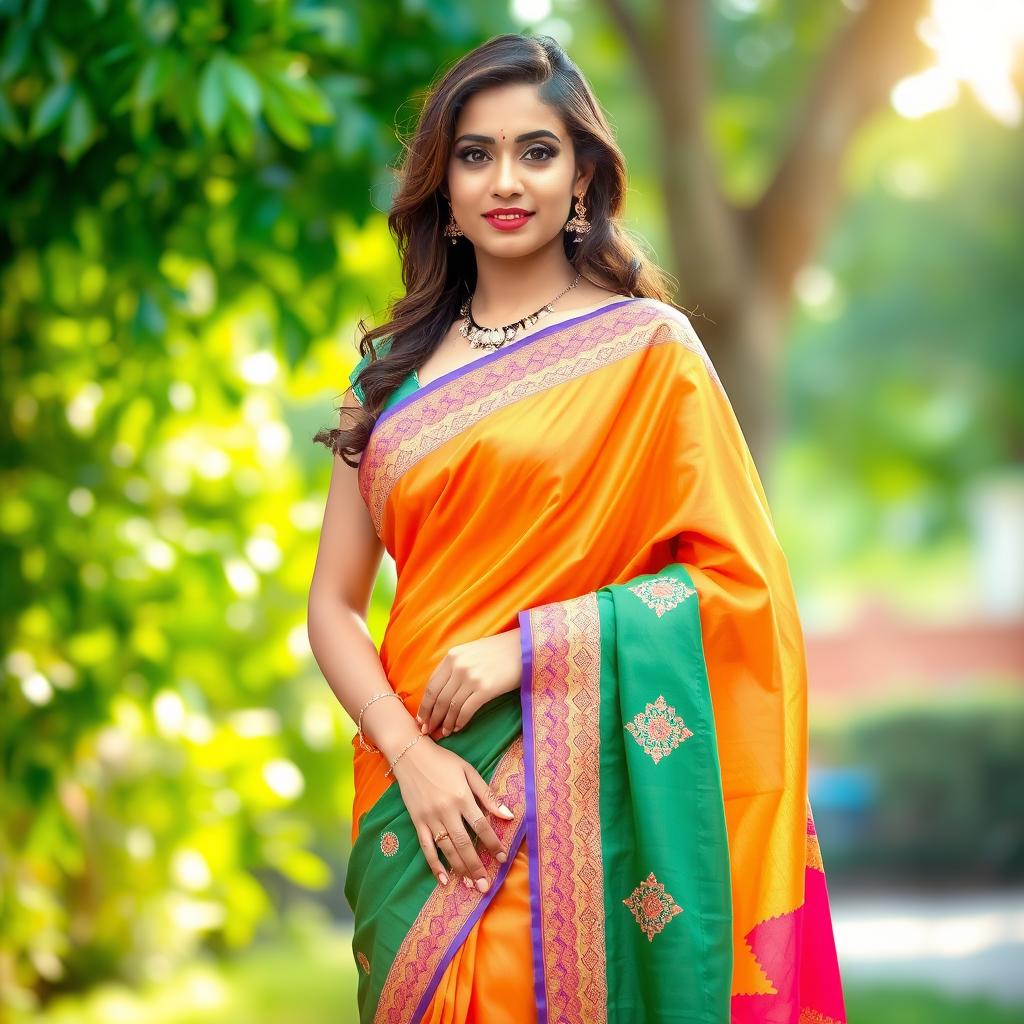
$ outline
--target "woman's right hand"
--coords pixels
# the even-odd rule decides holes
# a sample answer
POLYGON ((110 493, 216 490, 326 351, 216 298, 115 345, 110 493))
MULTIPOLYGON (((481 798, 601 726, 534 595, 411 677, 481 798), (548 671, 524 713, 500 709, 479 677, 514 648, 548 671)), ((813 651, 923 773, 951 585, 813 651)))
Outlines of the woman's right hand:
POLYGON ((439 846, 454 871, 471 880, 476 879, 478 891, 487 892, 487 872, 480 860, 467 826, 468 821, 487 849, 502 863, 508 856, 486 815, 495 813, 510 820, 514 815, 493 793, 475 767, 452 751, 438 744, 428 735, 424 735, 396 762, 393 773, 398 782, 403 800, 416 829, 423 852, 432 871, 442 884, 448 885, 448 877, 436 851, 439 846), (434 836, 443 831, 448 831, 448 837, 435 844, 434 836))

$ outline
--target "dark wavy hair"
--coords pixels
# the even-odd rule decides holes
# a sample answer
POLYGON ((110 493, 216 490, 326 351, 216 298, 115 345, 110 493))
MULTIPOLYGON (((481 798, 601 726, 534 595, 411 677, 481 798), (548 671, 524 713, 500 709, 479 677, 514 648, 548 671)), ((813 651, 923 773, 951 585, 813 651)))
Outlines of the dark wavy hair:
MULTIPOLYGON (((394 304, 387 322, 368 330, 361 319, 360 355, 372 357, 357 378, 365 400, 361 408, 348 408, 350 419, 340 427, 320 430, 312 439, 329 447, 353 468, 366 445, 377 417, 395 389, 430 357, 458 315, 462 300, 476 288, 476 266, 472 245, 462 238, 453 247, 442 234, 450 210, 444 189, 457 116, 468 98, 489 87, 507 83, 538 84, 540 99, 556 110, 569 131, 578 159, 592 160, 595 170, 586 194, 587 215, 592 228, 577 241, 567 231, 563 238, 567 259, 583 277, 620 294, 670 301, 669 274, 640 256, 640 246, 618 222, 627 188, 626 164, 606 118, 582 73, 554 38, 511 33, 495 36, 463 56, 429 89, 410 143, 404 143, 404 156, 397 169, 398 186, 388 220, 402 260, 403 297, 394 304), (378 357, 373 339, 392 336, 387 353, 378 357)), ((566 220, 572 215, 572 197, 567 201, 566 220)))

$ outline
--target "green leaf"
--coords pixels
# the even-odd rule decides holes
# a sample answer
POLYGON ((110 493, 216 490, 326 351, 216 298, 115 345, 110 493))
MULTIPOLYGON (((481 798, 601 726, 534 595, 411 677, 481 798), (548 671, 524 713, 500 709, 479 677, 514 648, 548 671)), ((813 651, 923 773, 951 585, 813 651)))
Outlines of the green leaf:
POLYGON ((10 33, 0 61, 0 81, 8 81, 20 72, 29 49, 32 34, 31 28, 27 22, 22 21, 18 23, 10 33))
POLYGON ((37 37, 37 44, 43 55, 45 64, 51 79, 63 81, 71 77, 74 65, 73 57, 50 33, 41 31, 37 37))
POLYGON ((198 95, 198 111, 199 119, 209 135, 215 135, 221 128, 227 108, 228 97, 224 71, 224 59, 222 54, 218 53, 206 64, 200 75, 198 95))
POLYGON ((49 5, 49 0, 30 0, 27 16, 28 21, 33 27, 37 27, 42 23, 49 5))
POLYGON ((228 139, 232 147, 238 156, 247 158, 252 156, 255 140, 255 133, 252 121, 236 106, 231 106, 227 112, 225 125, 228 139))
POLYGON ((263 90, 263 101, 264 113, 271 128, 284 142, 296 149, 306 149, 312 144, 309 130, 305 123, 299 119, 281 95, 273 87, 269 86, 263 90))
POLYGON ((77 90, 64 122, 61 152, 66 161, 73 164, 92 142, 96 132, 96 119, 91 105, 87 97, 81 91, 77 90))
POLYGON ((134 106, 148 105, 158 99, 164 94, 174 63, 174 56, 169 49, 161 49, 154 52, 145 60, 136 77, 132 94, 134 106))
POLYGON ((70 82, 57 82, 52 85, 40 98, 33 110, 29 130, 29 138, 38 138, 46 134, 56 126, 65 114, 72 98, 72 88, 70 82))
POLYGON ((328 124, 334 122, 335 114, 329 100, 314 82, 308 77, 292 77, 286 73, 275 76, 275 83, 280 89, 292 109, 305 121, 316 124, 328 124))
POLYGON ((18 146, 25 140, 25 133, 15 111, 9 102, 5 93, 0 90, 0 136, 18 146))
POLYGON ((240 61, 232 57, 225 57, 223 67, 224 78, 229 94, 243 111, 252 117, 258 115, 261 105, 261 88, 258 80, 248 68, 240 61))

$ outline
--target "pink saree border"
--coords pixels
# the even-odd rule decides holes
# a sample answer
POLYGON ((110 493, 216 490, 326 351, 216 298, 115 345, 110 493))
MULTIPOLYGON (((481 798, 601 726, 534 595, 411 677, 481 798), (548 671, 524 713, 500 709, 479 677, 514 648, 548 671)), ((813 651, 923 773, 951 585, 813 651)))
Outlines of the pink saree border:
POLYGON ((518 613, 524 669, 522 691, 528 844, 535 993, 539 1024, 603 1024, 608 1018, 603 873, 599 807, 600 789, 600 622, 596 592, 578 597, 518 613), (564 914, 564 907, 573 907, 573 915, 564 914))

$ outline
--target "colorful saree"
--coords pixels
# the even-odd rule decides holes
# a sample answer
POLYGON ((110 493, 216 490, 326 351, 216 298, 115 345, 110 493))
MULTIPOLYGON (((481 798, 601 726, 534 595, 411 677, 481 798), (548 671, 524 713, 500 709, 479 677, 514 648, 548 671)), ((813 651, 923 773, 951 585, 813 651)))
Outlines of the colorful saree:
POLYGON ((344 889, 353 911, 360 1021, 391 1024, 699 1022, 703 1024, 829 1024, 846 1021, 824 874, 807 794, 806 665, 796 601, 760 480, 716 371, 685 314, 654 299, 626 298, 540 330, 420 387, 414 376, 395 393, 378 419, 359 467, 359 486, 376 529, 397 567, 396 595, 379 654, 387 677, 413 714, 433 668, 451 645, 520 627, 522 687, 482 707, 464 730, 438 741, 472 763, 515 814, 514 820, 489 819, 511 856, 503 865, 480 847, 492 883, 486 894, 434 879, 383 756, 354 748, 353 844, 344 889))

